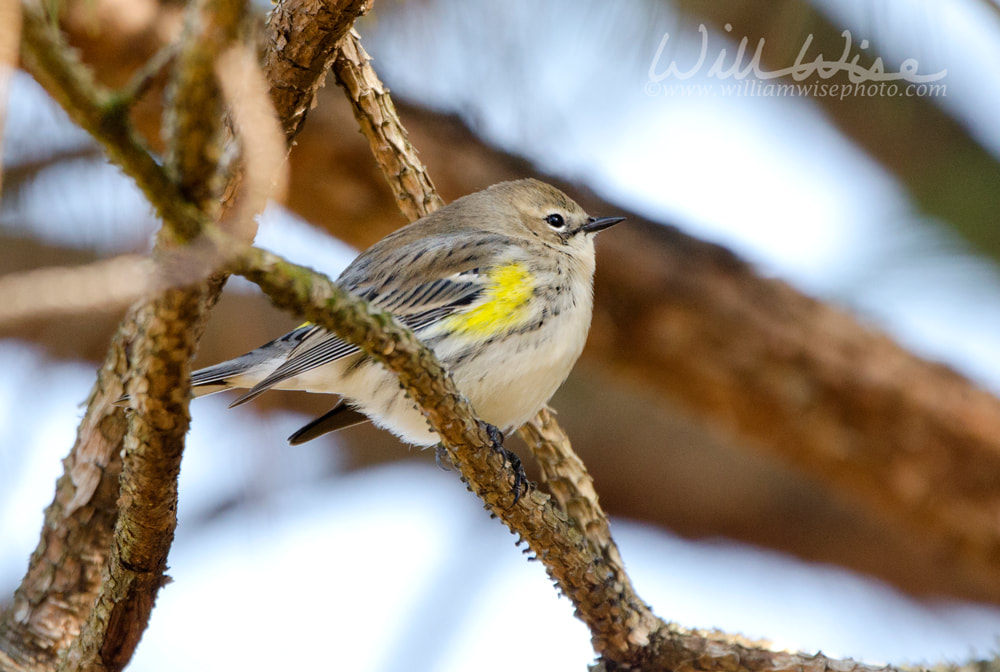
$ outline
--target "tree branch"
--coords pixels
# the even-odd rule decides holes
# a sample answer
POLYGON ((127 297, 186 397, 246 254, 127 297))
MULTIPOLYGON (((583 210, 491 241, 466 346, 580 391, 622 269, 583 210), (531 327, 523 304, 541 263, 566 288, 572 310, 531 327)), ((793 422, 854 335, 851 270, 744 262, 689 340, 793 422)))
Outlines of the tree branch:
MULTIPOLYGON (((178 458, 187 415, 183 402, 177 407, 176 390, 186 390, 187 362, 203 327, 205 310, 213 303, 221 284, 217 283, 206 293, 201 288, 168 291, 153 303, 131 312, 118 331, 91 396, 76 442, 68 457, 38 545, 11 606, 0 618, 0 664, 16 669, 51 669, 57 655, 74 641, 97 596, 115 522, 121 447, 125 430, 124 413, 113 404, 122 395, 121 379, 127 371, 126 352, 137 347, 150 356, 149 368, 139 369, 140 390, 153 390, 145 411, 137 414, 134 443, 130 444, 129 482, 150 476, 161 486, 152 490, 175 502, 173 466, 178 458)), ((24 60, 35 76, 76 121, 103 144, 110 158, 135 179, 168 227, 187 239, 204 225, 207 217, 189 201, 134 134, 127 120, 128 97, 121 100, 95 84, 90 71, 78 62, 36 0, 25 0, 24 60)), ((162 578, 162 560, 169 545, 172 511, 163 519, 162 502, 143 499, 129 487, 126 491, 108 582, 87 633, 67 659, 68 665, 105 665, 112 669, 125 665, 137 641, 162 578), (167 534, 151 540, 153 552, 138 551, 129 537, 147 530, 141 522, 153 520, 167 534)), ((349 26, 356 16, 341 17, 349 26)), ((202 155, 210 164, 217 157, 202 155)), ((293 46, 300 35, 290 35, 293 46)), ((317 85, 302 79, 303 86, 317 85)))
POLYGON ((124 412, 113 404, 123 393, 122 380, 128 368, 125 344, 136 339, 138 326, 134 320, 127 320, 116 335, 89 397, 84 418, 79 427, 75 444, 63 462, 64 472, 57 482, 54 500, 47 509, 39 543, 30 559, 28 569, 9 606, 0 619, 0 669, 27 670, 53 670, 58 652, 67 648, 77 635, 92 606, 101 582, 101 571, 112 539, 122 462, 120 452, 127 425, 124 412))
POLYGON ((1000 509, 1000 401, 945 366, 920 360, 883 334, 865 327, 844 311, 802 295, 780 280, 763 278, 735 255, 660 225, 631 219, 628 227, 602 241, 594 320, 600 337, 589 339, 589 352, 615 374, 660 391, 725 428, 905 524, 933 546, 944 564, 975 574, 983 587, 1000 596, 1000 530, 994 513, 1000 509))
MULTIPOLYGON (((235 42, 245 19, 246 3, 238 0, 193 0, 188 7, 185 31, 175 63, 175 70, 167 89, 164 129, 168 140, 167 171, 187 199, 214 221, 221 205, 219 197, 225 176, 219 170, 226 138, 223 131, 223 102, 215 70, 220 55, 235 42)), ((180 240, 189 240, 201 231, 197 229, 186 233, 180 240)))
POLYGON ((353 29, 345 38, 333 63, 333 71, 351 103, 354 114, 381 170, 395 197, 398 206, 408 220, 413 221, 441 207, 444 203, 432 183, 426 168, 419 158, 399 118, 388 91, 372 67, 370 57, 361 45, 359 35, 353 29))
POLYGON ((192 288, 170 290, 139 307, 133 319, 143 329, 133 344, 128 389, 133 411, 129 416, 129 429, 124 442, 125 454, 114 539, 96 600, 80 632, 60 665, 60 670, 121 670, 128 664, 147 624, 159 589, 169 580, 165 576, 167 556, 176 526, 177 484, 185 436, 189 428, 190 362, 198 342, 207 307, 207 285, 200 284, 192 288))
POLYGON ((289 141, 295 137, 304 123, 307 112, 314 104, 316 93, 323 84, 331 64, 337 53, 338 44, 347 33, 356 18, 366 14, 374 0, 289 0, 280 3, 271 11, 268 21, 263 72, 272 86, 271 93, 274 105, 289 141))
POLYGON ((0 307, 0 328, 42 317, 51 317, 93 311, 123 309, 148 291, 148 273, 150 265, 148 258, 131 255, 125 255, 107 260, 101 260, 82 266, 59 268, 50 267, 0 276, 0 296, 5 297, 0 307))
MULTIPOLYGON (((471 407, 433 353, 388 313, 377 311, 321 275, 254 247, 239 257, 234 270, 259 285, 278 307, 288 309, 331 331, 365 351, 397 375, 403 388, 424 412, 470 489, 485 503, 485 507, 531 548, 591 631, 595 650, 602 655, 602 669, 683 669, 728 672, 757 672, 796 669, 835 670, 839 672, 870 672, 895 669, 813 656, 776 652, 723 637, 683 631, 656 618, 634 592, 607 531, 607 523, 598 507, 579 517, 591 520, 589 536, 544 494, 534 489, 512 506, 512 476, 490 440, 486 425, 475 417, 471 407), (603 545, 590 540, 594 533, 606 539, 603 545)), ((568 442, 545 410, 525 433, 545 445, 545 450, 567 450, 568 442)), ((558 488, 573 495, 587 490, 579 487, 558 488)), ((571 496, 565 499, 572 509, 577 499, 571 496)), ((564 473, 577 474, 575 466, 564 473)), ((587 503, 597 498, 582 496, 587 503)))
POLYGON ((24 21, 22 47, 22 59, 29 72, 66 111, 70 118, 98 141, 107 153, 110 160, 120 166, 136 183, 164 221, 173 221, 180 230, 197 231, 201 225, 201 214, 184 198, 182 193, 148 150, 129 122, 127 106, 115 94, 96 83, 89 68, 81 63, 46 13, 39 0, 22 0, 24 21))
MULTIPOLYGON (((96 600, 80 632, 61 661, 59 670, 118 671, 127 666, 147 626, 159 589, 166 583, 167 557, 176 529, 177 483, 189 420, 191 364, 210 308, 222 287, 221 280, 166 291, 138 306, 133 318, 142 328, 130 351, 130 369, 127 387, 133 412, 129 414, 114 540, 96 600)), ((219 55, 235 41, 247 8, 246 0, 194 0, 188 7, 187 22, 168 96, 168 170, 188 201, 208 220, 219 213, 222 178, 220 171, 223 137, 221 96, 214 72, 219 55)), ((159 258, 200 234, 201 228, 164 218, 153 255, 159 258)))
MULTIPOLYGON (((6 127, 7 102, 9 98, 10 81, 18 63, 18 58, 22 20, 19 0, 0 0, 0 141, 4 138, 6 127)), ((0 156, 0 188, 4 187, 3 179, 3 161, 4 157, 0 156)))

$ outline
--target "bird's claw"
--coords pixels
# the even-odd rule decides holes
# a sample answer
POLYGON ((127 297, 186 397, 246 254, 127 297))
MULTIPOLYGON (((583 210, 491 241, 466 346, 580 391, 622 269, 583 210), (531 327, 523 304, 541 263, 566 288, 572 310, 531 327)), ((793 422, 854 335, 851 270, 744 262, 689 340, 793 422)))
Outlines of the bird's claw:
POLYGON ((504 440, 503 433, 496 427, 487 423, 486 427, 492 445, 492 449, 500 454, 505 464, 508 460, 514 472, 514 483, 512 488, 514 496, 511 506, 516 505, 522 495, 522 491, 527 492, 530 488, 530 482, 527 478, 521 460, 517 454, 505 448, 503 444, 504 440))
POLYGON ((444 471, 451 471, 452 462, 447 450, 443 444, 440 443, 435 446, 435 462, 440 469, 444 471))

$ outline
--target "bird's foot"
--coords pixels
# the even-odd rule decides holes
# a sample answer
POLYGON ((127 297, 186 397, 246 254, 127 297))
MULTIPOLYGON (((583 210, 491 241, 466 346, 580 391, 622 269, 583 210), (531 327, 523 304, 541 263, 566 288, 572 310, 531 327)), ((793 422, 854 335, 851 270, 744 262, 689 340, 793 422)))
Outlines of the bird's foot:
POLYGON ((453 465, 450 457, 446 449, 443 444, 440 443, 435 446, 435 462, 440 469, 444 471, 451 471, 453 465))
POLYGON ((511 506, 516 505, 522 495, 522 491, 526 493, 531 488, 531 483, 527 478, 521 460, 517 454, 505 448, 503 444, 504 440, 503 433, 496 427, 490 424, 486 423, 486 428, 494 451, 499 453, 504 460, 505 465, 508 460, 514 473, 514 483, 512 488, 514 496, 511 506))

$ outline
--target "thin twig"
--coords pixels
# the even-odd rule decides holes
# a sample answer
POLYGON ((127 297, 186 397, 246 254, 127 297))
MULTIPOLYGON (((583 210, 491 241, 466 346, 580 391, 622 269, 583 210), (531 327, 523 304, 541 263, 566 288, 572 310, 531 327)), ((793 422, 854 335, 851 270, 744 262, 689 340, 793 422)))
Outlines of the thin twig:
POLYGON ((179 43, 169 43, 160 48, 140 69, 133 73, 128 82, 113 93, 116 103, 123 107, 133 107, 153 85, 157 78, 167 69, 177 56, 179 43))
POLYGON ((351 103, 354 114, 382 172, 394 194, 398 207, 411 222, 424 216, 444 205, 400 120, 387 88, 381 81, 371 64, 371 59, 362 46, 357 31, 351 30, 344 40, 333 64, 333 71, 351 103))

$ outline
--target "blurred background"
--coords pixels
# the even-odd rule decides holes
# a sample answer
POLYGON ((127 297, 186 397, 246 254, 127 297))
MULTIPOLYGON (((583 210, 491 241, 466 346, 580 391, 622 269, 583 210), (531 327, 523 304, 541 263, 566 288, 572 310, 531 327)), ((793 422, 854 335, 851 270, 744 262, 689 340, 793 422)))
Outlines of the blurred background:
MULTIPOLYGON (((634 0, 628 3, 412 0, 379 2, 357 28, 437 186, 447 201, 501 180, 531 175, 560 182, 597 215, 629 214, 631 222, 662 224, 737 253, 762 277, 783 280, 801 292, 848 311, 918 355, 948 365, 992 394, 1000 393, 1000 244, 996 213, 1000 211, 1000 8, 990 0, 765 2, 634 0), (790 67, 808 40, 809 58, 843 59, 882 60, 888 73, 914 58, 936 88, 841 96, 747 88, 754 77, 709 77, 715 58, 731 63, 745 36, 746 63, 762 38, 761 73, 790 67), (671 63, 691 77, 662 77, 671 63)), ((464 670, 474 654, 478 669, 507 669, 529 659, 539 669, 580 670, 592 659, 588 632, 552 588, 540 563, 527 562, 512 538, 430 453, 405 447, 388 434, 364 426, 291 448, 284 438, 333 403, 313 395, 273 392, 233 411, 223 395, 197 400, 182 472, 178 535, 170 556, 171 576, 130 670, 313 667, 328 654, 351 670, 464 670)), ((728 425, 611 363, 601 353, 632 348, 628 331, 607 325, 615 299, 601 280, 648 271, 628 262, 619 226, 599 241, 594 343, 551 404, 592 474, 638 592, 667 621, 770 639, 777 646, 875 662, 912 663, 994 656, 1000 633, 1000 595, 878 510, 798 471, 728 425)), ((158 224, 141 195, 26 74, 11 82, 4 139, 0 229, 0 273, 79 263, 147 249, 158 224)), ((0 356, 0 605, 20 581, 90 387, 121 313, 92 311, 3 327, 0 356)), ((329 81, 291 154, 291 196, 262 215, 258 244, 335 276, 358 250, 404 223, 339 90, 329 81)), ((67 3, 65 25, 71 40, 104 81, 117 86, 179 28, 180 6, 149 0, 67 3)), ((243 353, 301 322, 275 310, 250 283, 233 278, 211 320, 196 364, 205 365, 243 353)), ((136 123, 157 146, 159 100, 151 94, 136 111, 136 123)))

